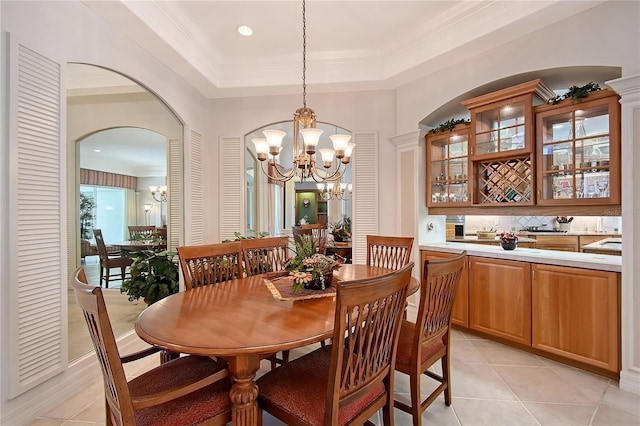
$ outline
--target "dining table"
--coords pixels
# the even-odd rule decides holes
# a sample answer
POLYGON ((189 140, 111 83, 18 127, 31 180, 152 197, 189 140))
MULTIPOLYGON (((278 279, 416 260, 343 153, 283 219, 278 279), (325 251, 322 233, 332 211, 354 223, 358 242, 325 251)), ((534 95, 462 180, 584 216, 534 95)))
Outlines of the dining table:
MULTIPOLYGON (((232 383, 229 395, 232 406, 232 421, 234 425, 257 425, 262 423, 257 403, 258 389, 255 381, 261 358, 278 352, 289 350, 320 342, 332 337, 336 304, 335 293, 301 300, 277 299, 269 287, 269 278, 263 275, 256 275, 220 283, 203 286, 171 295, 147 307, 138 317, 135 324, 135 330, 139 337, 148 343, 172 352, 221 358, 227 361, 232 383)), ((395 272, 385 268, 362 265, 344 264, 334 272, 334 281, 347 281, 378 276, 395 272)), ((409 293, 415 292, 419 287, 418 279, 412 278, 409 293)))
POLYGON ((151 241, 139 240, 131 240, 120 242, 112 243, 108 244, 119 248, 121 252, 125 254, 138 251, 145 250, 152 250, 157 251, 166 249, 166 243, 162 242, 160 243, 151 241))

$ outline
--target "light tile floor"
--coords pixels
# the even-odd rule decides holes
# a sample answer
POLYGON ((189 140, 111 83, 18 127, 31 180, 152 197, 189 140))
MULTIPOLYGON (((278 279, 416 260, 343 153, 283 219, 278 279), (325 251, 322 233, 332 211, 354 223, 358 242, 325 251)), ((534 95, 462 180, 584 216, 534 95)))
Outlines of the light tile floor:
MULTIPOLYGON (((423 424, 428 425, 604 425, 612 426, 640 425, 640 396, 620 390, 616 382, 481 338, 455 330, 452 336, 452 380, 453 404, 447 407, 442 396, 433 403, 423 415, 423 424)), ((104 425, 104 406, 101 380, 80 391, 74 397, 32 422, 30 426, 73 426, 104 425)), ((158 363, 158 358, 154 356, 147 361, 138 361, 127 366, 127 377, 132 377, 158 363)), ((398 398, 409 399, 407 376, 396 374, 396 393, 398 398)), ((401 426, 412 424, 410 415, 395 409, 395 424, 401 426)), ((284 424, 264 413, 264 426, 272 426, 284 424)), ((291 356, 297 356, 316 347, 294 351, 291 356)), ((382 425, 381 416, 376 416, 372 419, 377 425, 382 425)), ((429 379, 424 378, 424 391, 428 392, 429 379)), ((259 374, 267 371, 269 363, 265 362, 259 374)))

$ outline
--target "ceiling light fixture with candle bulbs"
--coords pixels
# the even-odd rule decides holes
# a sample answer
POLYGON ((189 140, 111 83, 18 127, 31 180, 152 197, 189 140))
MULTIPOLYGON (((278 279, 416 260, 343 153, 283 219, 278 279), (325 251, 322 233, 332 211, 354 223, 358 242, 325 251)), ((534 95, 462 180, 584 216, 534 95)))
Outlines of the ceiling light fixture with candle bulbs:
POLYGON ((269 129, 263 131, 265 138, 255 138, 251 140, 255 145, 258 160, 262 162, 262 171, 272 181, 284 182, 296 177, 301 181, 312 179, 317 182, 338 182, 343 175, 350 160, 355 144, 350 141, 351 136, 346 134, 335 134, 329 136, 333 144, 333 149, 325 148, 318 150, 321 156, 321 161, 316 161, 316 151, 323 130, 316 128, 316 116, 314 110, 306 107, 306 15, 305 0, 302 4, 303 36, 303 70, 302 74, 303 88, 303 107, 296 110, 293 121, 293 158, 291 170, 278 163, 278 157, 280 153, 282 141, 287 134, 281 130, 269 129), (318 167, 316 163, 322 163, 322 168, 318 167))

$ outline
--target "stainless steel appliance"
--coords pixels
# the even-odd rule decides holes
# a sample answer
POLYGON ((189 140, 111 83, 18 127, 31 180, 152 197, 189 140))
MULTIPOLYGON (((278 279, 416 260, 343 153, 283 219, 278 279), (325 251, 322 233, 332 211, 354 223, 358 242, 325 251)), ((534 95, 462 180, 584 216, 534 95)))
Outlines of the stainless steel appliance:
POLYGON ((461 238, 465 236, 465 215, 455 215, 453 216, 446 216, 446 222, 449 228, 449 224, 453 224, 454 230, 454 234, 456 238, 461 238))

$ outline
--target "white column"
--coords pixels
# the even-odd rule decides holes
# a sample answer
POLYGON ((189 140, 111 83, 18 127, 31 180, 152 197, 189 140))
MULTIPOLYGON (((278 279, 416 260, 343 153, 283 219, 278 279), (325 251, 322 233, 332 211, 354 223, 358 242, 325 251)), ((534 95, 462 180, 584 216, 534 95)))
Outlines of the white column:
MULTIPOLYGON (((414 236, 414 245, 412 251, 412 259, 415 263, 412 275, 419 279, 421 270, 420 263, 419 242, 418 233, 420 226, 420 218, 425 216, 426 205, 425 200, 425 177, 423 171, 426 163, 421 145, 424 139, 419 130, 407 134, 399 135, 389 139, 396 146, 396 187, 398 211, 397 216, 398 220, 394 231, 397 236, 414 236)), ((412 319, 416 317, 419 298, 419 291, 418 294, 409 298, 408 317, 412 319)))
POLYGON ((621 316, 622 366, 619 385, 621 389, 640 394, 640 265, 633 260, 640 258, 640 224, 637 219, 640 215, 640 186, 636 184, 640 181, 640 74, 607 82, 607 84, 621 96, 621 122, 622 160, 621 164, 622 182, 622 254, 621 316))

